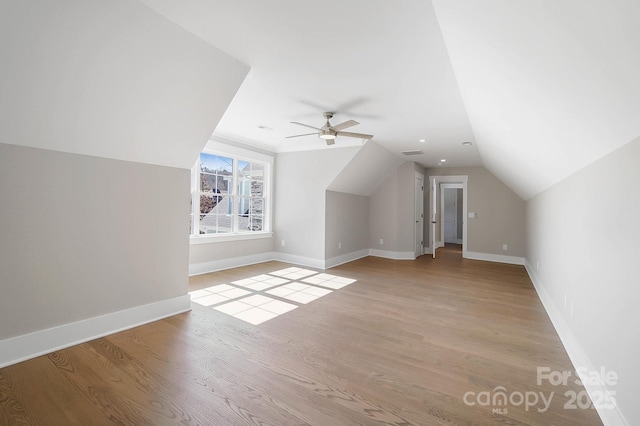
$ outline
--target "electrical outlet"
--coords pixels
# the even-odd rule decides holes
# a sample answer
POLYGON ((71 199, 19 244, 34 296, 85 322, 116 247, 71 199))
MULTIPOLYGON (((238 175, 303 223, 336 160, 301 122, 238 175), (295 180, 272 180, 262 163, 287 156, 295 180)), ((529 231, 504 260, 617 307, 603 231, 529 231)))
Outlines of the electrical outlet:
POLYGON ((503 250, 506 251, 508 250, 508 244, 503 244, 502 247, 503 250))
POLYGON ((536 271, 540 270, 539 269, 539 261, 537 261, 536 264, 536 271))
POLYGON ((341 242, 339 242, 338 245, 338 249, 341 249, 341 242))
POLYGON ((285 240, 283 240, 285 239, 281 240, 281 247, 285 247, 285 240))
POLYGON ((382 245, 384 244, 384 242, 382 238, 379 239, 379 244, 382 245))

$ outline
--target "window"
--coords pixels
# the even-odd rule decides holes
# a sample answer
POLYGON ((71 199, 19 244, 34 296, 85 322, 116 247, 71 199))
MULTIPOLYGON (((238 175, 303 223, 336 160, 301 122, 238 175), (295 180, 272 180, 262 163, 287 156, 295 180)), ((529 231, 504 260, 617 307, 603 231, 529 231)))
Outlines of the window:
POLYGON ((242 234, 248 235, 269 232, 269 202, 268 197, 270 162, 257 160, 241 156, 206 150, 201 153, 192 171, 191 222, 191 236, 237 235, 242 234))

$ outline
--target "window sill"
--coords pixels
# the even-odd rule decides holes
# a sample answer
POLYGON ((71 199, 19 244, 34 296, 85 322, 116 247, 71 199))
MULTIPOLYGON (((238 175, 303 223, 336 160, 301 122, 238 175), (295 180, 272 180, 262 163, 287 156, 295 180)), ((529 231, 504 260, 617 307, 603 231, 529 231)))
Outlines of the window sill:
POLYGON ((249 240, 269 238, 273 237, 273 232, 256 232, 252 233, 244 233, 208 235, 194 236, 190 236, 190 244, 204 244, 234 241, 249 240))

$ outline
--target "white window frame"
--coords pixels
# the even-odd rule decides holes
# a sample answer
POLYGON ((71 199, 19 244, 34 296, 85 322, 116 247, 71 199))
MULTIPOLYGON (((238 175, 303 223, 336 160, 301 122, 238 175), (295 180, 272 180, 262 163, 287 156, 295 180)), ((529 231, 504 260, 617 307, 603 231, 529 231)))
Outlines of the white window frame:
POLYGON ((273 222, 272 217, 273 195, 273 167, 274 159, 273 155, 265 154, 215 140, 210 140, 202 153, 223 156, 233 159, 233 186, 231 194, 233 209, 234 232, 214 234, 199 234, 200 196, 199 191, 200 179, 199 156, 192 169, 191 180, 192 213, 194 218, 191 225, 190 236, 190 244, 213 243, 227 241, 259 239, 272 237, 273 222), (264 165, 264 204, 263 231, 238 231, 239 208, 238 179, 238 161, 245 161, 264 165))

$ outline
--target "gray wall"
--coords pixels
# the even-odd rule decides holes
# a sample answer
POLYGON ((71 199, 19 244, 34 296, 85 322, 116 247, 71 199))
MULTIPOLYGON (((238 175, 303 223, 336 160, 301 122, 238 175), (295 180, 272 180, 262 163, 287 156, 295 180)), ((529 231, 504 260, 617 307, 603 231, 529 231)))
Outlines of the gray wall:
MULTIPOLYGON (((467 250, 473 252, 521 257, 525 256, 525 202, 492 174, 483 167, 463 167, 461 168, 432 168, 426 170, 426 179, 431 176, 468 175, 468 211, 477 213, 477 218, 467 218, 467 250), (508 243, 508 250, 504 251, 501 246, 508 243)), ((425 241, 429 242, 430 226, 425 226, 425 241)), ((429 206, 430 191, 425 187, 426 206, 429 206)), ((436 232, 436 241, 440 238, 439 228, 436 232)))
POLYGON ((192 243, 189 248, 189 265, 195 265, 223 259, 228 259, 272 252, 274 244, 274 237, 264 238, 245 240, 219 242, 203 243, 198 244, 192 243))
POLYGON ((374 193, 370 198, 370 248, 395 252, 414 252, 414 223, 415 208, 414 192, 415 172, 423 173, 424 169, 415 163, 407 161, 401 164, 391 175, 374 193), (378 244, 381 238, 385 241, 382 245, 378 244))
POLYGON ((369 203, 369 240, 370 248, 388 251, 397 251, 398 191, 398 175, 395 171, 375 192, 370 198, 369 203), (380 245, 380 239, 384 241, 380 245))
POLYGON ((640 264, 638 260, 640 233, 640 223, 636 217, 640 207, 640 192, 637 187, 640 180, 640 137, 555 185, 527 202, 527 238, 526 265, 534 280, 548 297, 557 316, 553 323, 575 338, 575 342, 569 342, 569 353, 581 353, 596 370, 603 366, 608 371, 615 371, 619 378, 618 384, 610 388, 629 424, 640 424, 640 407, 636 401, 640 391, 640 373, 638 367, 640 356, 640 338, 636 327, 640 324, 640 311, 637 306, 640 295, 640 264))
POLYGON ((57 1, 35 0, 27 2, 0 1, 0 172, 0 339, 40 330, 186 294, 188 267, 188 240, 189 170, 248 72, 248 67, 136 1, 63 0, 57 1))
POLYGON ((320 260, 325 259, 325 190, 361 147, 335 148, 329 149, 283 153, 277 154, 275 172, 275 206, 274 212, 275 228, 275 240, 274 249, 279 252, 320 260), (281 246, 281 240, 285 240, 285 247, 281 246))
POLYGON ((0 340, 92 317, 186 294, 188 269, 189 185, 190 174, 188 170, 0 144, 0 236, 0 340))
POLYGON ((331 191, 326 191, 325 240, 325 258, 329 259, 369 248, 369 197, 331 191), (338 248, 340 242, 342 248, 338 248))

